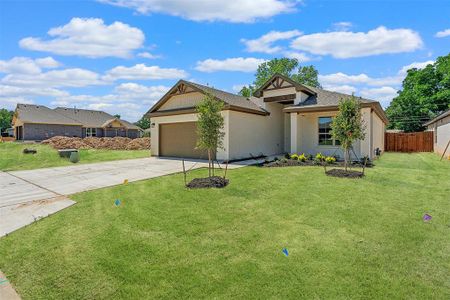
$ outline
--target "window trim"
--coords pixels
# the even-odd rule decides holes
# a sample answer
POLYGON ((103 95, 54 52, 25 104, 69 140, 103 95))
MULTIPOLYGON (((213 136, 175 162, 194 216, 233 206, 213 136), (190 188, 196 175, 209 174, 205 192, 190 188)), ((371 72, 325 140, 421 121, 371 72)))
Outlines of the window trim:
POLYGON ((86 128, 86 137, 97 137, 97 128, 93 128, 90 127, 86 128))
MULTIPOLYGON (((320 144, 320 136, 323 135, 331 135, 328 133, 321 133, 320 130, 320 119, 323 118, 327 118, 331 119, 331 121, 333 120, 334 116, 319 116, 317 119, 317 124, 318 126, 316 134, 317 134, 317 146, 320 147, 339 147, 340 145, 339 141, 331 137, 332 143, 333 144, 320 144)), ((330 125, 330 129, 331 131, 331 127, 330 125)))

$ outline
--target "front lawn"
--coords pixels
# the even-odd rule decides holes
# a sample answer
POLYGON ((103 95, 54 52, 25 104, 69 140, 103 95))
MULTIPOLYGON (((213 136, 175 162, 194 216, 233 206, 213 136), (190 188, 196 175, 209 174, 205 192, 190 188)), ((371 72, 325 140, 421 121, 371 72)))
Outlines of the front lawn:
MULTIPOLYGON (((321 167, 260 168, 250 167, 228 171, 231 185, 223 189, 185 190, 181 174, 174 175, 73 195, 78 204, 0 240, 0 267, 24 299, 54 299, 237 298, 248 299, 291 298, 442 299, 450 298, 450 163, 433 154, 388 154, 382 156, 374 168, 366 170, 367 176, 363 179, 346 179, 326 177, 321 167), (433 219, 426 224, 421 218, 427 212, 433 219), (115 198, 123 202, 118 208, 114 204, 115 198), (281 251, 285 247, 289 252, 288 257, 281 251)), ((188 176, 205 174, 207 170, 197 170, 188 176)))
MULTIPOLYGON (((41 168, 73 165, 68 159, 60 158, 56 150, 48 145, 40 144, 29 144, 6 142, 4 143, 0 143, 0 170, 4 171, 19 170, 27 170, 41 168), (37 149, 37 154, 23 154, 22 152, 24 148, 37 149)), ((150 150, 111 150, 83 149, 80 152, 80 163, 91 163, 116 160, 136 158, 149 157, 150 155, 150 150)))

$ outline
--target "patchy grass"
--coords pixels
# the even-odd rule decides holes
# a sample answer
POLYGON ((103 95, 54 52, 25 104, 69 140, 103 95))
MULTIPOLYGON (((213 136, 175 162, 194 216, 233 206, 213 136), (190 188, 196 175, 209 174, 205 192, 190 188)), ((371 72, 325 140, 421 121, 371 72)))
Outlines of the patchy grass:
MULTIPOLYGON (((7 142, 5 143, 0 143, 0 170, 6 171, 17 170, 27 170, 41 168, 71 165, 73 164, 66 158, 60 158, 56 150, 48 145, 40 144, 28 144, 7 142), (24 148, 37 149, 37 154, 23 154, 22 152, 24 148)), ((151 156, 149 150, 105 150, 87 149, 85 150, 80 150, 80 163, 91 163, 116 160, 138 158, 151 156)))
MULTIPOLYGON (((179 174, 74 195, 77 205, 0 239, 0 267, 24 299, 82 299, 203 298, 290 298, 449 299, 450 292, 450 164, 431 154, 388 154, 382 157, 363 179, 330 178, 318 167, 263 168, 249 167, 229 171, 230 185, 223 189, 190 190, 183 187, 183 175, 179 174), (428 212, 433 218, 427 224, 421 219, 428 212), (122 205, 116 208, 113 201, 119 197, 122 205), (290 253, 287 257, 281 252, 285 246, 290 253)), ((195 170, 189 177, 205 176, 206 170, 195 170)))

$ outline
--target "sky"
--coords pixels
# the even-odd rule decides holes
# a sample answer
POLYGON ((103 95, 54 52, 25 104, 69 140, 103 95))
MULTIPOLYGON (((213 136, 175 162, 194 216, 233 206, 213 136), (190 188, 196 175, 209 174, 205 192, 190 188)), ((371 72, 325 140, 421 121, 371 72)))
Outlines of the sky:
POLYGON ((289 57, 298 59, 301 65, 313 65, 319 70, 319 80, 324 88, 380 101, 383 107, 387 107, 400 88, 408 68, 414 67, 421 68, 450 52, 450 2, 446 0, 438 1, 378 1, 246 0, 234 1, 212 0, 125 0, 41 1, 1 0, 0 5, 0 108, 14 109, 17 103, 31 103, 54 107, 61 106, 103 110, 135 122, 181 78, 235 93, 243 86, 253 82, 256 69, 259 64, 272 58, 289 57))

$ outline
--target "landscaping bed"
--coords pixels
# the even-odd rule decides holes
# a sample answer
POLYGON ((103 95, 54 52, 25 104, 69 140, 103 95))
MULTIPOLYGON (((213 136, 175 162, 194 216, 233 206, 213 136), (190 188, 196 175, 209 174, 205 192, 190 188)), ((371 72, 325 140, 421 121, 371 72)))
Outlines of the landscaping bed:
POLYGON ((222 188, 228 185, 229 181, 228 179, 224 179, 223 177, 215 176, 211 176, 213 177, 201 178, 196 178, 187 184, 188 189, 189 188, 222 188))
POLYGON ((344 169, 332 169, 325 172, 328 176, 338 177, 345 178, 360 178, 364 176, 364 175, 362 172, 350 170, 345 171, 344 169))
POLYGON ((47 144, 56 149, 66 149, 70 148, 77 149, 96 149, 119 150, 146 150, 150 149, 150 138, 142 138, 132 139, 124 137, 100 137, 102 138, 94 137, 81 138, 75 137, 69 137, 58 136, 42 141, 42 144, 47 144))
MULTIPOLYGON (((264 162, 258 166, 271 168, 272 167, 280 167, 303 166, 322 166, 322 162, 314 160, 310 160, 302 161, 295 159, 289 159, 284 158, 280 159, 276 159, 272 161, 268 161, 264 162)), ((329 166, 344 167, 344 161, 333 161, 335 162, 326 163, 328 162, 323 162, 327 167, 329 166)), ((351 167, 355 167, 360 168, 363 164, 360 162, 355 161, 351 163, 351 167)), ((369 162, 365 167, 369 168, 373 167, 373 164, 369 162)))

